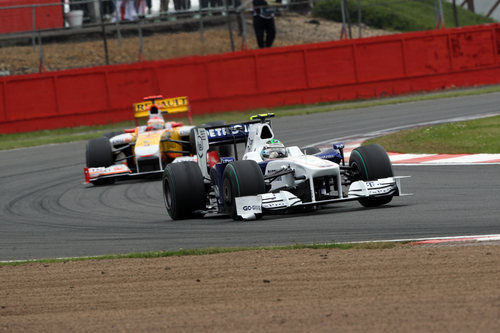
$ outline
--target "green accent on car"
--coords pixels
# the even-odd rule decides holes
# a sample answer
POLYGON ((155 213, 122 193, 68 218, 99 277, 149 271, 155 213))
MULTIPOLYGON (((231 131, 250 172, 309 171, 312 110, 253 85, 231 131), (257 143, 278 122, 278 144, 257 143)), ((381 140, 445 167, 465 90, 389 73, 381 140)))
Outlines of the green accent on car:
POLYGON ((231 164, 229 164, 228 167, 231 167, 230 173, 233 174, 236 181, 238 193, 237 197, 241 196, 241 194, 239 182, 238 177, 235 170, 234 166, 231 164))
POLYGON ((366 180, 369 180, 367 169, 365 162, 361 154, 355 149, 356 150, 353 150, 351 154, 355 152, 356 153, 357 153, 360 158, 363 165, 366 177, 366 180))

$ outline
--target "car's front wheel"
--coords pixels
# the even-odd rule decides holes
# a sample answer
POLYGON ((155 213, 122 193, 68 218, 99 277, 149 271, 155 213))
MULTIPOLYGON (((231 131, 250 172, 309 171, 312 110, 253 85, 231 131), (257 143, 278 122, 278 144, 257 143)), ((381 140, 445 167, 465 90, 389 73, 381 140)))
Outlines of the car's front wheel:
MULTIPOLYGON (((384 148, 376 143, 371 145, 363 146, 357 148, 352 151, 349 160, 349 164, 353 176, 353 180, 359 180, 368 181, 382 178, 393 177, 392 164, 384 148)), ((393 199, 393 194, 389 195, 366 198, 359 199, 360 204, 366 207, 375 207, 389 203, 393 199)))
POLYGON ((229 162, 224 171, 222 181, 222 195, 226 209, 226 212, 234 219, 238 218, 237 217, 235 198, 238 197, 254 195, 265 193, 265 186, 263 174, 258 164, 252 160, 242 160, 229 162))
POLYGON ((107 167, 113 165, 113 155, 110 142, 108 138, 102 137, 98 138, 90 139, 87 144, 86 149, 86 163, 87 167, 107 167))
MULTIPOLYGON (((86 146, 86 164, 88 168, 95 167, 107 167, 111 166, 114 162, 114 158, 111 146, 109 139, 105 137, 95 138, 89 140, 86 146)), ((114 183, 114 178, 106 178, 93 181, 93 185, 105 185, 114 183)))

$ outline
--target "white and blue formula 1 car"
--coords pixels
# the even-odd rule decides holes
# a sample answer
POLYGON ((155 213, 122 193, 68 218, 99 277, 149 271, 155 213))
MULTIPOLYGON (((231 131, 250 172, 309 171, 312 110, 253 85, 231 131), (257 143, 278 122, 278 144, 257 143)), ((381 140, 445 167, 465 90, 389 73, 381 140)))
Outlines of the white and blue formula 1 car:
POLYGON ((172 219, 181 219, 213 213, 230 215, 233 219, 252 219, 259 218, 266 213, 275 213, 293 210, 313 210, 323 205, 347 201, 356 200, 366 207, 373 207, 387 204, 396 196, 403 195, 401 191, 400 177, 394 177, 391 163, 385 150, 379 145, 360 146, 352 151, 348 166, 344 161, 343 144, 334 144, 331 149, 312 155, 305 155, 298 146, 285 147, 274 136, 269 119, 273 114, 252 116, 252 121, 221 126, 194 129, 195 155, 191 161, 174 162, 166 166, 162 179, 163 195, 167 211, 172 219), (214 158, 215 146, 234 145, 232 156, 222 156, 214 158), (242 158, 238 160, 237 143, 245 143, 245 150, 242 158))

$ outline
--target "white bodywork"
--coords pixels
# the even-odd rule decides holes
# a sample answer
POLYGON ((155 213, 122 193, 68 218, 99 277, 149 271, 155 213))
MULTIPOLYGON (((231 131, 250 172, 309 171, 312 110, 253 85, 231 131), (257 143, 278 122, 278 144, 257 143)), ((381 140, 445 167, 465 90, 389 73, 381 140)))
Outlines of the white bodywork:
MULTIPOLYGON (((287 147, 287 157, 268 160, 265 168, 264 177, 269 179, 275 174, 284 173, 271 181, 269 193, 235 198, 237 215, 244 219, 253 219, 264 211, 286 210, 293 207, 304 206, 312 206, 342 201, 356 200, 360 198, 395 193, 394 195, 401 195, 399 179, 405 177, 392 177, 370 181, 358 181, 352 182, 344 194, 342 186, 337 186, 337 193, 334 199, 322 200, 316 200, 313 178, 322 177, 330 177, 336 180, 336 184, 343 184, 340 166, 336 163, 311 155, 304 155, 298 146, 287 147), (309 182, 310 202, 302 202, 302 200, 287 189, 293 188, 305 182, 309 182)), ((248 138, 243 160, 253 160, 262 165, 266 161, 262 159, 260 152, 267 141, 274 138, 274 134, 268 123, 250 123, 248 138)), ((209 178, 207 171, 206 156, 209 144, 206 131, 201 128, 197 130, 197 140, 198 162, 205 178, 209 178)))

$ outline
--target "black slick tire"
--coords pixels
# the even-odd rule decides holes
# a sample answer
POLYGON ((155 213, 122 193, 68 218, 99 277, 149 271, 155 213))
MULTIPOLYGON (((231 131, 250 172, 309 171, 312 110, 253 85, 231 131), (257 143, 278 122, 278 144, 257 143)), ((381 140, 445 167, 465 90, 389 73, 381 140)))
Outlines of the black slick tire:
MULTIPOLYGON (((388 156, 384 148, 376 143, 372 145, 362 146, 357 148, 352 151, 349 160, 349 165, 353 173, 353 180, 361 180, 368 181, 382 178, 393 177, 392 165, 388 156)), ((359 199, 360 204, 366 207, 375 207, 389 203, 392 199, 393 195, 359 199)))
POLYGON ((87 142, 86 151, 86 163, 87 167, 107 167, 112 165, 114 161, 111 146, 109 139, 103 137, 101 138, 96 138, 92 139, 87 142))
POLYGON ((170 163, 165 168, 162 179, 163 195, 166 208, 169 215, 172 219, 177 220, 188 218, 197 210, 202 210, 206 208, 206 200, 205 188, 202 173, 197 163, 189 161, 190 162, 170 163))
MULTIPOLYGON (((105 137, 91 139, 87 142, 86 151, 86 164, 88 168, 95 167, 108 167, 112 165, 114 161, 113 153, 111 147, 109 139, 105 137)), ((113 184, 116 180, 113 178, 105 178, 103 179, 99 179, 92 182, 96 186, 103 185, 113 184)))
POLYGON ((224 171, 222 181, 222 195, 226 211, 233 219, 237 219, 236 205, 235 200, 236 197, 255 195, 265 193, 265 186, 263 174, 259 166, 255 161, 248 160, 247 160, 229 162, 224 171))

